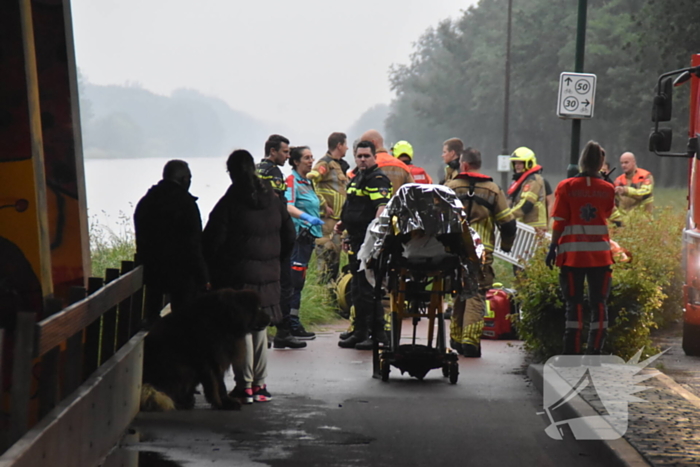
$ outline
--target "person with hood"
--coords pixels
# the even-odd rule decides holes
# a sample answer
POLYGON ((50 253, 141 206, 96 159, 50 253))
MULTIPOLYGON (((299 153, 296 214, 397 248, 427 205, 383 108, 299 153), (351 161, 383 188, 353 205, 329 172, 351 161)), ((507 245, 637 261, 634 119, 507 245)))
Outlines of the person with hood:
MULTIPOLYGON (((213 208, 203 233, 204 253, 211 272, 212 286, 216 288, 228 287, 255 291, 260 295, 262 309, 270 315, 272 323, 278 326, 278 334, 282 318, 280 303, 280 288, 281 258, 290 256, 295 240, 295 228, 287 209, 270 186, 257 177, 253 158, 247 150, 236 150, 227 159, 227 169, 232 182, 226 193, 213 208)), ((272 398, 265 385, 267 369, 267 329, 259 329, 246 337, 247 344, 246 359, 234 366, 234 376, 236 383, 232 396, 242 399, 244 403, 265 402, 272 398)))
POLYGON ((151 324, 160 317, 160 313, 163 307, 163 295, 169 295, 172 313, 180 313, 199 292, 209 288, 208 273, 202 251, 202 226, 201 217, 196 198, 189 193, 192 176, 188 164, 181 160, 169 160, 164 167, 162 180, 156 185, 152 186, 137 204, 134 214, 135 235, 138 261, 143 265, 146 290, 146 322, 151 324))
POLYGON ((543 169, 536 161, 535 153, 527 147, 519 147, 512 154, 510 158, 513 175, 513 181, 508 189, 507 193, 513 216, 519 221, 536 228, 546 229, 548 224, 546 197, 546 187, 545 182, 541 174, 543 169))

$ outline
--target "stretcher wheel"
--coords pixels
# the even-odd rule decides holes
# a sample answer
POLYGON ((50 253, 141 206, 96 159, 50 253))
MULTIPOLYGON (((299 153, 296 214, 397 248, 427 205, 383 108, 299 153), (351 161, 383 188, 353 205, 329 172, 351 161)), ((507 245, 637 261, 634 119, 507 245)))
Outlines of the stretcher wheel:
POLYGON ((389 378, 390 370, 390 364, 387 360, 382 360, 380 364, 381 366, 381 380, 384 382, 388 382, 389 378))
POLYGON ((453 363, 449 364, 449 378, 450 384, 456 384, 458 380, 459 371, 458 367, 458 363, 454 362, 456 363, 453 363))
POLYGON ((450 372, 450 364, 444 364, 442 367, 442 371, 443 377, 448 377, 450 372))

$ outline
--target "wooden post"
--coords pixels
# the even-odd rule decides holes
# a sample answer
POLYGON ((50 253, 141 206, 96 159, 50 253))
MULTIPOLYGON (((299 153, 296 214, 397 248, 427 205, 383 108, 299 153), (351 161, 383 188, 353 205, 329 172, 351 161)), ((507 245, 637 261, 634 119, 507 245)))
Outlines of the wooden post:
MULTIPOLYGON (((100 330, 101 318, 91 323, 86 329, 84 352, 83 377, 84 381, 96 370, 98 366, 100 330)), ((88 295, 93 294, 104 285, 104 279, 97 277, 90 277, 88 281, 88 295)))
MULTIPOLYGON (((59 362, 60 350, 58 346, 46 352, 43 356, 34 354, 41 359, 39 381, 39 418, 41 419, 55 407, 59 400, 59 380, 58 376, 59 372, 59 362)), ((62 300, 54 299, 47 299, 45 309, 44 318, 48 317, 62 310, 62 300)))
POLYGON ((132 336, 138 332, 142 327, 143 320, 144 318, 143 314, 144 306, 144 289, 143 285, 132 297, 131 309, 130 326, 130 330, 129 335, 132 336))
MULTIPOLYGON (((82 382, 83 350, 83 339, 84 331, 81 330, 68 339, 66 344, 65 359, 62 376, 63 384, 62 397, 67 396, 77 389, 82 382)), ((79 286, 75 286, 70 289, 69 296, 69 304, 75 303, 85 298, 87 293, 85 287, 79 286)))
MULTIPOLYGON (((116 349, 120 348, 129 340, 132 335, 130 332, 131 326, 130 322, 131 316, 132 297, 128 297, 119 304, 117 319, 117 336, 116 349)), ((122 261, 121 266, 121 276, 126 274, 134 269, 134 262, 130 261, 122 261)))
POLYGON ((28 428, 29 404, 31 393, 31 385, 34 349, 34 334, 37 314, 33 312, 18 312, 15 333, 15 342, 12 378, 10 418, 10 432, 9 445, 13 444, 27 432, 28 428))
MULTIPOLYGON (((102 327, 101 348, 99 361, 99 365, 111 358, 115 351, 116 330, 117 310, 116 306, 104 312, 102 319, 102 327)), ((105 283, 107 284, 119 278, 120 270, 115 268, 108 268, 106 271, 105 283)))

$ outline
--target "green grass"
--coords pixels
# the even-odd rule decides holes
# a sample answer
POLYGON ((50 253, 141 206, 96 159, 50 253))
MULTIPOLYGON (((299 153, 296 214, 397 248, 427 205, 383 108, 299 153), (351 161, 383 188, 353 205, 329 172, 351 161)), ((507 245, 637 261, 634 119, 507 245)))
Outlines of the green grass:
POLYGON ((300 313, 300 317, 305 326, 317 327, 329 324, 339 320, 339 316, 335 311, 336 306, 334 297, 335 289, 318 283, 318 271, 316 258, 314 253, 310 260, 305 284, 302 294, 302 299, 300 313))
POLYGON ((654 205, 659 207, 664 206, 670 206, 674 211, 683 212, 687 211, 687 195, 688 191, 687 188, 654 188, 654 205))

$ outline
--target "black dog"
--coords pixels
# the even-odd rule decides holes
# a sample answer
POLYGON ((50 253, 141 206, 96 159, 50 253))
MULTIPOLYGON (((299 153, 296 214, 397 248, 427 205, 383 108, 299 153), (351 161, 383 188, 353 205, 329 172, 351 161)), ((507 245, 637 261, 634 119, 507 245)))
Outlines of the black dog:
POLYGON ((163 411, 175 409, 191 409, 194 405, 194 396, 197 385, 202 384, 206 399, 215 409, 240 410, 240 402, 228 396, 224 382, 224 373, 234 361, 245 357, 245 337, 248 332, 265 328, 269 323, 269 316, 261 310, 257 293, 250 291, 235 291, 231 289, 222 289, 204 295, 195 300, 186 312, 168 315, 156 322, 145 341, 145 347, 141 409, 145 411, 163 411))

